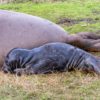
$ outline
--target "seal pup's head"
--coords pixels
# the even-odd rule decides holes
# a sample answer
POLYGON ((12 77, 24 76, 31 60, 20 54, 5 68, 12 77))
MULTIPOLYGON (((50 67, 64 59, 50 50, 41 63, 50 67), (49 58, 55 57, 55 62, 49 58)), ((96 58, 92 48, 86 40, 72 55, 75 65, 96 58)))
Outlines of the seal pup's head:
POLYGON ((18 68, 24 68, 25 66, 24 67, 25 60, 27 57, 29 53, 29 50, 19 48, 15 48, 11 50, 10 51, 5 58, 4 63, 2 69, 4 72, 5 73, 11 72, 9 73, 14 73, 14 70, 18 68))

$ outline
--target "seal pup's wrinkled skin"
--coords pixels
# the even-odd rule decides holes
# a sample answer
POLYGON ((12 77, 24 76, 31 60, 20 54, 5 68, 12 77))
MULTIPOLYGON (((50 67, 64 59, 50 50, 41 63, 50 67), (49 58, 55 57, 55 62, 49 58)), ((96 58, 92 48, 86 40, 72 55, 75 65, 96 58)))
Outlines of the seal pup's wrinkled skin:
POLYGON ((90 72, 94 72, 98 74, 100 74, 100 59, 97 59, 92 55, 80 49, 70 45, 63 43, 50 43, 46 44, 37 48, 32 49, 32 50, 17 48, 10 51, 6 57, 5 60, 2 70, 6 73, 10 72, 11 73, 16 73, 17 75, 26 74, 44 74, 53 72, 58 71, 62 72, 63 71, 78 70, 86 71, 90 72))

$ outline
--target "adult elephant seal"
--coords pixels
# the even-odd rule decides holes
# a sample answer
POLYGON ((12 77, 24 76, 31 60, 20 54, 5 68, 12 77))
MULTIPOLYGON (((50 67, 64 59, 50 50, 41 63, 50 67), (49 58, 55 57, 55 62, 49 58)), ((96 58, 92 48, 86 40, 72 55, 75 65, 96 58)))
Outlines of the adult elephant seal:
POLYGON ((11 73, 16 73, 17 75, 26 74, 44 74, 53 72, 58 71, 66 71, 75 70, 77 69, 83 71, 94 72, 98 74, 100 74, 100 59, 97 59, 92 55, 82 50, 70 45, 63 43, 49 43, 42 46, 35 48, 31 50, 18 48, 11 50, 7 55, 5 59, 5 62, 3 66, 3 71, 6 73, 10 72, 11 73))
POLYGON ((72 36, 68 35, 66 31, 59 26, 45 19, 38 17, 26 14, 15 12, 3 10, 0 10, 0 66, 2 65, 4 57, 8 52, 10 50, 15 47, 27 48, 31 48, 36 47, 42 45, 46 43, 55 42, 63 42, 78 46, 78 47, 82 48, 86 50, 100 51, 100 49, 98 45, 95 47, 94 45, 98 43, 96 39, 93 44, 93 40, 95 39, 84 39, 80 36, 78 35, 72 36))

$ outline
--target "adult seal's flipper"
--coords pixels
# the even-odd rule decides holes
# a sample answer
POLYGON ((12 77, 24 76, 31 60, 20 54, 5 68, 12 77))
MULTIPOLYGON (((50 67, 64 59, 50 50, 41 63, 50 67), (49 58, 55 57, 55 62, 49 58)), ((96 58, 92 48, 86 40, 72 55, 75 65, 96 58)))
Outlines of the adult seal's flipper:
POLYGON ((85 32, 80 32, 82 33, 78 33, 74 35, 69 35, 69 44, 76 46, 87 51, 100 52, 100 34, 85 32))

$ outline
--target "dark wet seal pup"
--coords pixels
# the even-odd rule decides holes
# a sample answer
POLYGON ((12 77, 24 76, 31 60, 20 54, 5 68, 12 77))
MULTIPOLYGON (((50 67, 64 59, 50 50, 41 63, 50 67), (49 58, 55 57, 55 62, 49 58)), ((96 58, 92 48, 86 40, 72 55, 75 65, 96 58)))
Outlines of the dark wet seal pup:
POLYGON ((97 59, 92 55, 80 49, 75 47, 68 44, 62 43, 58 43, 58 42, 56 43, 49 43, 39 47, 35 48, 31 50, 19 48, 14 49, 9 52, 5 59, 5 60, 2 70, 6 73, 10 72, 11 73, 16 73, 17 75, 26 74, 44 74, 53 72, 57 71, 64 72, 62 71, 78 70, 92 72, 96 72, 94 73, 100 74, 100 59, 97 59))

